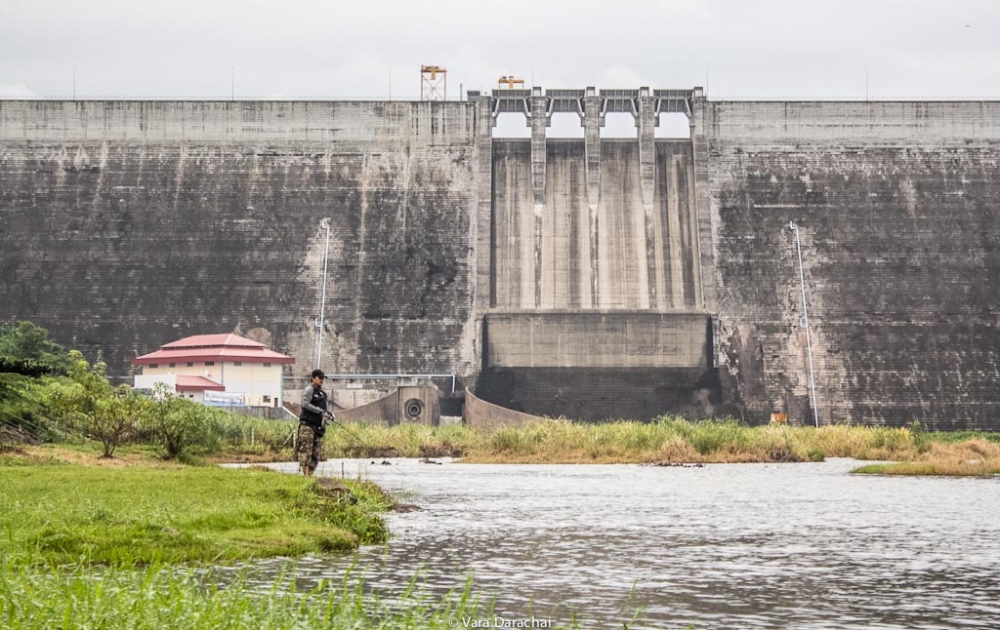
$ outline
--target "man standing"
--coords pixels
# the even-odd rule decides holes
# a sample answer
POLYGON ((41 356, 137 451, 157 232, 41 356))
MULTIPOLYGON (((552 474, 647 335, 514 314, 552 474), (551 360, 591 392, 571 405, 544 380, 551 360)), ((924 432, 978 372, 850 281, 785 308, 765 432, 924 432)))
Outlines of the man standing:
POLYGON ((306 387, 302 394, 301 405, 300 423, 298 431, 298 459, 303 472, 306 477, 312 476, 318 465, 321 456, 322 438, 325 432, 325 419, 335 420, 334 414, 328 410, 328 396, 322 387, 326 376, 319 368, 312 372, 311 384, 306 387))

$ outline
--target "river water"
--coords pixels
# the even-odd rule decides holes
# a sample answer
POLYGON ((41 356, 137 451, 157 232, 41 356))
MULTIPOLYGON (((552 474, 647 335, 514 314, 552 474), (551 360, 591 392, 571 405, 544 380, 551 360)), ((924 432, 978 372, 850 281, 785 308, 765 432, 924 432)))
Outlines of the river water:
MULTIPOLYGON (((340 578, 353 560, 370 586, 390 596, 400 591, 421 567, 427 590, 442 594, 461 587, 472 572, 477 592, 496 597, 496 613, 508 619, 528 616, 564 623, 574 613, 584 628, 618 628, 638 612, 637 628, 821 628, 1000 628, 1000 480, 861 476, 848 474, 859 463, 850 459, 798 464, 725 464, 696 467, 655 467, 632 465, 536 465, 420 464, 416 460, 394 459, 386 466, 358 460, 331 460, 322 464, 318 474, 364 476, 423 509, 388 516, 393 538, 387 547, 364 548, 354 557, 307 557, 296 562, 304 587, 322 578, 340 578)), ((292 473, 296 466, 276 463, 274 467, 292 473)))

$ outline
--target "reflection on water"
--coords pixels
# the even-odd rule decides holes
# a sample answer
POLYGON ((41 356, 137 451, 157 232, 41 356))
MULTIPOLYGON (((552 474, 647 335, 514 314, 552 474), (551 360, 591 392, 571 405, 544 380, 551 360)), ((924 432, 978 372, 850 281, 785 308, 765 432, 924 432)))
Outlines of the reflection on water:
MULTIPOLYGON (((740 464, 685 468, 662 468, 627 465, 483 465, 448 463, 438 466, 394 458, 391 466, 371 465, 368 461, 344 460, 348 476, 361 474, 389 489, 408 493, 406 500, 422 507, 422 511, 389 515, 389 525, 394 537, 387 547, 365 548, 353 557, 309 557, 296 563, 304 587, 323 578, 339 578, 355 559, 371 586, 389 595, 403 589, 418 568, 424 567, 427 589, 440 593, 462 588, 466 576, 473 571, 478 591, 495 596, 497 613, 512 617, 529 613, 566 621, 574 610, 585 628, 618 628, 637 609, 642 609, 642 628, 790 628, 883 628, 1000 627, 1000 480, 852 476, 846 473, 858 463, 842 459, 816 464, 740 464)), ((340 476, 343 460, 330 460, 318 473, 340 476)), ((279 566, 274 560, 259 564, 264 568, 279 566)), ((293 464, 274 467, 293 472, 293 464)))

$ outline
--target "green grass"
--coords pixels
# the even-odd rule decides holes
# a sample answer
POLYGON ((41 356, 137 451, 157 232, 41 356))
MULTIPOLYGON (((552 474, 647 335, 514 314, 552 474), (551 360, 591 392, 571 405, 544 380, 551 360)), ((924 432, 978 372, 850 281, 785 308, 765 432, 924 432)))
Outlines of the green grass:
POLYGON ((342 581, 327 582, 310 591, 299 591, 294 574, 276 578, 268 588, 248 583, 246 570, 220 581, 211 566, 196 570, 183 566, 191 563, 208 565, 280 555, 286 556, 354 549, 359 544, 383 544, 389 536, 381 516, 393 503, 375 483, 358 480, 309 479, 263 470, 188 466, 153 458, 145 448, 128 448, 113 460, 98 459, 94 445, 74 444, 7 451, 0 458, 0 628, 16 630, 117 628, 133 630, 242 628, 255 630, 313 628, 452 629, 456 619, 492 617, 493 609, 474 595, 470 581, 460 590, 445 597, 431 597, 411 582, 403 594, 387 600, 347 573, 342 581))
POLYGON ((324 583, 309 591, 299 591, 293 578, 279 579, 265 590, 249 585, 243 576, 222 586, 209 577, 168 567, 152 566, 135 571, 104 567, 77 567, 67 570, 35 566, 31 563, 7 558, 0 559, 0 626, 8 630, 46 630, 55 629, 202 630, 229 629, 264 630, 381 628, 386 630, 453 629, 452 619, 493 617, 492 603, 479 600, 474 594, 470 580, 464 588, 443 598, 428 597, 412 581, 401 596, 387 602, 365 587, 362 581, 345 576, 342 581, 324 583))
POLYGON ((383 543, 389 536, 380 514, 390 506, 392 501, 371 484, 348 480, 346 490, 332 491, 304 478, 257 470, 233 470, 210 467, 178 467, 170 469, 147 467, 108 467, 65 465, 0 466, 0 556, 21 548, 35 550, 37 558, 57 564, 88 562, 122 566, 162 562, 216 562, 357 548, 358 543, 383 543))

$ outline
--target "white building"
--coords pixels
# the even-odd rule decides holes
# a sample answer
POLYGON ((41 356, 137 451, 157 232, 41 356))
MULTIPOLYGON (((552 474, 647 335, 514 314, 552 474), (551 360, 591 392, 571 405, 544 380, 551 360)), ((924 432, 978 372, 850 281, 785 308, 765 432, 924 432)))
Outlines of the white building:
POLYGON ((151 388, 160 381, 187 398, 215 406, 229 406, 278 407, 282 405, 283 365, 295 363, 293 358, 267 349, 263 344, 232 334, 195 335, 164 345, 158 351, 133 359, 131 363, 142 367, 142 374, 135 377, 135 388, 151 388))

